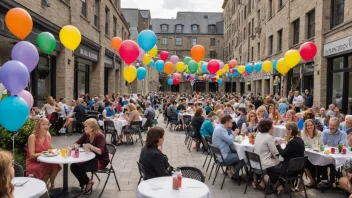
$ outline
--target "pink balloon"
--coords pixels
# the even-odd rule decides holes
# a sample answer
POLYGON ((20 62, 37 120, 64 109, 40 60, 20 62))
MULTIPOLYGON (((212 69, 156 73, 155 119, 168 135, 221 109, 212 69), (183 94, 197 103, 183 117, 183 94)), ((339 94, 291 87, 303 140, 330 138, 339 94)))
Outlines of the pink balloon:
POLYGON ((27 90, 22 90, 21 92, 16 95, 18 96, 25 100, 29 108, 32 108, 33 106, 34 101, 33 97, 30 92, 26 91, 27 90))
POLYGON ((208 62, 208 70, 210 74, 216 74, 216 72, 220 69, 220 65, 218 61, 213 59, 214 60, 212 60, 208 62))
POLYGON ((182 76, 178 73, 175 73, 173 74, 174 78, 180 79, 181 77, 182 76))
POLYGON ((168 58, 168 52, 164 51, 161 51, 160 54, 160 59, 164 61, 166 61, 168 58))
POLYGON ((224 66, 224 62, 220 60, 218 60, 221 70, 224 66))
POLYGON ((179 61, 179 57, 176 55, 174 55, 170 57, 170 63, 171 61, 174 65, 179 61))
POLYGON ((190 74, 190 78, 188 79, 193 80, 195 79, 195 75, 194 74, 190 74))
POLYGON ((143 61, 143 57, 145 53, 145 51, 139 47, 139 55, 137 59, 137 60, 142 62, 143 61))
POLYGON ((123 60, 129 65, 137 60, 137 59, 139 55, 139 48, 136 42, 131 40, 124 40, 120 46, 119 53, 121 57, 122 61, 123 60))

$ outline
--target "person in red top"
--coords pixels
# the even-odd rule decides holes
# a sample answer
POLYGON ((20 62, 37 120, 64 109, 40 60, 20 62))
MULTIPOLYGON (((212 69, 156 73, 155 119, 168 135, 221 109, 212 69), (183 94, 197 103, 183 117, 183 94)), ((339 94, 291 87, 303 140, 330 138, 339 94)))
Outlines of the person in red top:
POLYGON ((109 155, 104 135, 101 132, 97 120, 93 118, 89 118, 84 122, 85 132, 80 139, 76 141, 74 146, 77 148, 84 144, 88 144, 90 150, 96 154, 95 158, 89 161, 82 163, 71 164, 70 168, 72 172, 78 180, 83 191, 85 186, 84 194, 91 194, 94 183, 87 176, 86 172, 90 172, 104 169, 108 165, 109 161, 109 155))

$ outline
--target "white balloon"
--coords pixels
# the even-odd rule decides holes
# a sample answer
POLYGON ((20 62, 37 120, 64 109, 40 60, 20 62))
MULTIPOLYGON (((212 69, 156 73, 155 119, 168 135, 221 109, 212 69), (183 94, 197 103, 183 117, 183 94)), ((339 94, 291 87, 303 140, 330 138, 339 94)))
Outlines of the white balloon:
POLYGON ((3 92, 6 90, 6 89, 2 83, 0 83, 0 101, 2 97, 3 92))

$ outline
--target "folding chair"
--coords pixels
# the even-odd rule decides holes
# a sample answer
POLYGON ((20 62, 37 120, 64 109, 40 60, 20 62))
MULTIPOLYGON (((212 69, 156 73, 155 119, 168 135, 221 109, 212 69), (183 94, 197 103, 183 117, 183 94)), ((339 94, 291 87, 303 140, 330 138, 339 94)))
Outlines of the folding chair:
POLYGON ((137 161, 138 169, 139 169, 140 177, 138 184, 139 185, 142 178, 144 179, 142 180, 146 180, 146 173, 143 165, 141 164, 137 161))
MULTIPOLYGON (((126 140, 127 143, 130 143, 128 142, 133 141, 132 135, 138 135, 142 146, 143 146, 143 139, 141 134, 142 122, 143 121, 132 121, 131 124, 130 124, 128 129, 124 129, 125 134, 126 133, 129 133, 131 135, 130 140, 126 140)), ((138 140, 138 139, 137 137, 136 140, 136 144, 138 140)))
POLYGON ((205 181, 205 177, 201 170, 195 167, 183 166, 181 167, 178 168, 182 171, 181 172, 183 177, 188 178, 194 179, 200 181, 204 183, 205 181))
MULTIPOLYGON (((229 170, 228 167, 229 165, 225 163, 224 159, 221 152, 219 148, 215 147, 210 144, 209 145, 209 146, 213 155, 214 159, 214 163, 212 167, 210 175, 211 175, 214 167, 216 164, 215 175, 212 185, 214 185, 216 178, 218 174, 219 169, 221 168, 224 175, 223 181, 222 182, 221 189, 223 188, 224 182, 227 175, 231 180, 227 172, 229 170), (224 171, 223 166, 225 166, 226 167, 224 171), (220 157, 222 161, 219 160, 220 157)), ((209 178, 210 180, 210 177, 209 178)))
POLYGON ((117 130, 115 128, 114 124, 112 120, 104 120, 104 134, 106 139, 106 135, 109 134, 111 135, 111 144, 115 144, 116 146, 117 140, 117 130))

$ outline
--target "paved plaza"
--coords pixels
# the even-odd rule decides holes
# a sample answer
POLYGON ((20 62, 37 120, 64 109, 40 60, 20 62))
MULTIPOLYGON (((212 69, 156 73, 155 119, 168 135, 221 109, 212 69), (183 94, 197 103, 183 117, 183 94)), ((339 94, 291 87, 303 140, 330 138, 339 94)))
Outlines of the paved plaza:
MULTIPOLYGON (((202 170, 206 177, 206 183, 210 189, 212 198, 245 198, 263 198, 264 194, 261 190, 255 190, 250 186, 249 186, 246 194, 243 194, 245 186, 245 183, 239 186, 228 179, 226 179, 222 191, 220 187, 223 178, 219 170, 219 174, 213 186, 212 184, 214 173, 209 181, 208 178, 210 170, 205 174, 206 169, 201 169, 206 156, 201 152, 197 152, 192 149, 190 153, 186 148, 184 141, 185 135, 183 131, 172 131, 166 129, 165 140, 163 147, 163 151, 169 158, 169 162, 173 167, 184 166, 193 166, 202 170)), ((136 161, 138 161, 142 146, 141 146, 140 142, 135 145, 127 145, 118 146, 116 155, 113 161, 113 164, 116 171, 117 178, 121 188, 121 191, 119 191, 112 175, 110 177, 102 197, 107 198, 113 197, 124 198, 131 198, 136 197, 137 188, 137 184, 140 177, 136 161)), ((307 190, 308 197, 313 198, 343 198, 344 196, 342 192, 338 191, 328 191, 324 193, 321 193, 317 190, 307 190)), ((72 136, 62 137, 53 137, 53 146, 56 148, 62 148, 74 143, 81 135, 76 134, 72 136)), ((91 195, 83 195, 80 197, 86 197, 97 198, 102 189, 107 176, 103 174, 99 174, 101 181, 99 184, 95 176, 93 192, 91 195)), ((69 170, 69 186, 79 186, 78 182, 69 170)), ((56 187, 62 186, 62 170, 58 176, 56 182, 56 187)), ((159 119, 159 126, 166 128, 162 118, 162 115, 159 119)), ((304 197, 304 193, 293 193, 294 197, 304 197)), ((289 197, 283 194, 279 197, 289 197)), ((275 196, 271 195, 267 197, 273 198, 275 196)), ((107 143, 111 143, 109 139, 107 143)))

